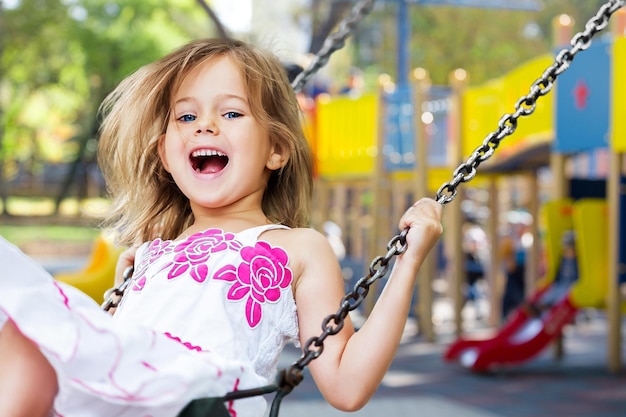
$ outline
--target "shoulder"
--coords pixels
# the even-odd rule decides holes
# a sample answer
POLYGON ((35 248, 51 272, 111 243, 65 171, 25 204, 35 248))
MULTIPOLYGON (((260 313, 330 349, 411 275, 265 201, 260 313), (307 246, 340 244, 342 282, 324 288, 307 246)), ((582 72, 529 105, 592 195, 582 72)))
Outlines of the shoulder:
POLYGON ((311 228, 281 228, 266 231, 259 236, 259 240, 263 240, 267 241, 271 244, 280 246, 290 254, 297 256, 302 253, 310 253, 314 249, 331 249, 327 239, 323 234, 316 230, 311 228))
POLYGON ((289 229, 275 229, 264 232, 258 239, 266 241, 273 246, 279 246, 286 251, 289 257, 289 263, 297 278, 311 271, 315 270, 338 267, 338 261, 326 236, 314 229, 310 228, 291 228, 289 229))

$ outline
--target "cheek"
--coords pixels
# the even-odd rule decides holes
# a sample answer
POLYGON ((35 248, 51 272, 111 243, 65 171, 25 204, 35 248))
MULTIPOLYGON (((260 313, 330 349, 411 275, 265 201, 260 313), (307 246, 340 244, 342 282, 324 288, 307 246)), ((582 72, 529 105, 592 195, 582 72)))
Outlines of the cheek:
POLYGON ((173 138, 169 137, 167 133, 159 140, 159 155, 162 163, 165 169, 169 172, 171 172, 171 164, 175 162, 176 156, 182 154, 182 149, 179 142, 173 138))

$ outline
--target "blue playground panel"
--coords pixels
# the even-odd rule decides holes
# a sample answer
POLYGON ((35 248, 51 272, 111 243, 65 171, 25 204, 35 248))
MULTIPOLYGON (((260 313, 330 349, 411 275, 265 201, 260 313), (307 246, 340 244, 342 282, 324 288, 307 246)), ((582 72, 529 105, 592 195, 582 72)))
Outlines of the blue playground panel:
POLYGON ((560 75, 556 84, 556 109, 555 138, 552 146, 554 151, 562 153, 577 153, 609 146, 609 131, 611 78, 610 74, 611 62, 611 42, 605 38, 594 43, 583 53, 577 55, 574 61, 567 71, 560 75))
POLYGON ((426 137, 420 137, 419 140, 428 140, 428 165, 435 167, 446 166, 447 158, 449 99, 452 90, 447 87, 434 86, 429 89, 429 99, 423 103, 422 108, 415 112, 413 85, 398 85, 394 92, 384 94, 383 99, 385 104, 384 125, 384 144, 383 149, 384 167, 387 172, 409 171, 414 169, 417 157, 416 155, 414 135, 415 129, 415 114, 429 113, 432 118, 432 122, 426 125, 426 137))

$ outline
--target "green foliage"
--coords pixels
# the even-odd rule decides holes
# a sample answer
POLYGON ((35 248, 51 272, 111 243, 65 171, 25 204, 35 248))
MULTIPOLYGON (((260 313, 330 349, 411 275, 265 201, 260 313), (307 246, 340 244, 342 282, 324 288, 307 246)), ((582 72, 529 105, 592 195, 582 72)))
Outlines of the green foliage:
POLYGON ((0 66, 0 119, 3 127, 0 132, 0 179, 8 180, 18 167, 28 161, 29 169, 45 160, 60 162, 74 159, 78 138, 92 138, 97 127, 97 112, 99 104, 123 77, 192 38, 211 35, 207 17, 194 0, 61 0, 12 0, 9 7, 0 2, 0 39, 7 40, 2 42, 0 66))
POLYGON ((92 227, 47 225, 43 226, 39 225, 28 226, 24 225, 0 225, 0 235, 12 243, 18 246, 33 242, 49 241, 58 242, 65 242, 69 241, 84 242, 88 245, 102 232, 96 228, 92 227))
MULTIPOLYGON (((584 25, 598 10, 605 0, 545 0, 543 9, 539 11, 523 11, 464 7, 411 5, 407 8, 410 14, 411 25, 410 54, 409 58, 411 68, 422 67, 428 70, 434 84, 446 85, 451 71, 458 68, 464 68, 470 75, 470 84, 479 84, 502 75, 528 60, 550 51, 554 48, 552 29, 553 20, 560 14, 569 14, 575 20, 574 33, 584 29, 584 25)), ((391 74, 395 78, 397 74, 398 36, 398 25, 397 6, 394 2, 383 2, 362 25, 359 32, 375 44, 372 56, 355 64, 371 72, 391 74)), ((372 48, 372 46, 357 42, 356 48, 372 48)), ((364 55, 357 50, 353 55, 359 57, 364 55)))

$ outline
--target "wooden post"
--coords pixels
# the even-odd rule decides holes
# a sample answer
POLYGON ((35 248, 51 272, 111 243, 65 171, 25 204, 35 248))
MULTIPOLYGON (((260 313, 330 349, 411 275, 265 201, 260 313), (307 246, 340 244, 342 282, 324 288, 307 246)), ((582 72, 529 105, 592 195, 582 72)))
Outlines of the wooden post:
MULTIPOLYGON (((565 155, 552 152, 550 161, 554 182, 553 197, 557 199, 569 197, 569 185, 565 175, 565 167, 566 159, 565 155)), ((574 20, 569 15, 563 14, 553 18, 553 43, 555 47, 564 47, 568 46, 573 33, 574 20)), ((553 346, 553 350, 555 358, 560 359, 564 356, 563 336, 561 335, 555 339, 553 346)))
MULTIPOLYGON (((384 166, 384 157, 383 152, 385 129, 385 104, 384 99, 385 89, 392 85, 391 81, 388 77, 379 76, 378 108, 377 115, 378 119, 377 128, 376 154, 374 164, 374 168, 371 179, 373 196, 370 211, 370 224, 368 236, 367 254, 366 263, 371 261, 377 256, 385 254, 387 241, 383 241, 388 234, 389 208, 389 194, 387 176, 384 166)), ((366 298, 365 306, 367 315, 372 312, 378 293, 378 289, 380 285, 380 281, 375 281, 370 288, 369 297, 366 298)), ((387 240, 391 238, 390 234, 387 240)))
POLYGON ((498 218, 500 218, 499 197, 499 191, 497 185, 497 177, 493 176, 489 180, 488 190, 489 194, 488 206, 490 215, 487 220, 486 229, 487 234, 491 247, 490 265, 488 271, 487 280, 490 291, 490 305, 489 324, 493 327, 500 327, 500 319, 502 311, 501 304, 503 288, 502 282, 503 282, 501 263, 501 257, 499 247, 498 218))
MULTIPOLYGON (((553 174, 553 189, 552 196, 556 199, 566 198, 569 194, 568 183, 565 177, 565 169, 566 157, 562 154, 551 152, 550 159, 551 170, 553 174)), ((555 47, 563 47, 568 46, 573 33, 574 20, 569 16, 564 14, 556 17, 552 20, 553 30, 553 43, 555 47)))
POLYGON ((532 215, 533 221, 530 227, 530 232, 532 236, 533 242, 528 251, 528 258, 526 261, 526 267, 525 282, 526 294, 530 294, 535 292, 539 274, 540 245, 539 238, 539 214, 540 210, 539 203, 539 189, 536 172, 533 171, 526 176, 528 192, 528 202, 527 206, 530 214, 532 215))
MULTIPOLYGON (((431 83, 428 72, 422 68, 418 68, 413 71, 414 87, 414 117, 415 121, 414 132, 416 159, 414 167, 414 190, 415 200, 428 195, 428 139, 424 123, 422 119, 422 105, 427 100, 431 83)), ((435 342, 435 337, 432 320, 432 308, 433 304, 432 289, 432 280, 435 269, 432 251, 424 261, 419 271, 416 291, 418 302, 416 308, 416 315, 418 317, 419 331, 428 342, 435 342)))
MULTIPOLYGON (((462 310, 464 303, 463 285, 464 281, 464 272, 462 240, 462 214, 460 202, 455 200, 447 209, 448 213, 446 228, 446 236, 448 252, 448 266, 447 270, 454 307, 455 332, 458 337, 463 333, 462 318, 462 310)), ((450 115, 450 140, 452 151, 452 162, 455 169, 463 160, 461 123, 462 105, 462 96, 468 81, 468 73, 462 69, 456 69, 449 74, 449 83, 452 88, 450 115)))
MULTIPOLYGON (((609 237, 609 262, 608 273, 607 302, 608 337, 607 341, 608 351, 608 367, 610 372, 615 373, 621 372, 622 362, 621 352, 622 348, 622 337, 621 324, 622 320, 621 309, 622 300, 620 294, 619 277, 620 269, 624 266, 619 263, 619 244, 625 245, 626 242, 620 242, 619 230, 621 230, 620 222, 625 220, 623 215, 619 215, 624 209, 621 205, 622 197, 626 192, 621 184, 621 176, 623 169, 623 155, 611 149, 610 156, 610 165, 607 186, 609 237)), ((622 9, 613 14, 611 30, 615 38, 626 36, 626 10, 622 9)), ((612 123, 624 123, 623 118, 613 114, 612 123)), ((615 63, 617 69, 621 63, 615 63)), ((616 92, 614 87, 612 93, 616 92)))
POLYGON ((322 230, 322 225, 325 220, 329 218, 329 199, 330 187, 327 180, 317 177, 314 183, 314 190, 313 207, 311 219, 312 228, 313 227, 318 230, 322 230))
POLYGON ((615 152, 611 152, 611 156, 609 177, 607 183, 609 237, 609 258, 607 300, 608 338, 608 367, 611 372, 616 373, 620 371, 622 366, 621 349, 621 302, 619 280, 620 267, 618 250, 619 246, 620 215, 621 209, 620 204, 621 196, 626 193, 620 182, 622 169, 622 155, 615 152))
POLYGON ((550 154, 550 168, 553 176, 552 193, 552 198, 557 199, 566 198, 569 194, 569 185, 565 175, 565 164, 567 159, 565 155, 553 152, 550 154))
POLYGON ((562 14, 557 16, 552 20, 553 34, 553 45, 556 47, 567 47, 569 44, 573 34, 573 29, 575 21, 572 17, 566 14, 562 14))

